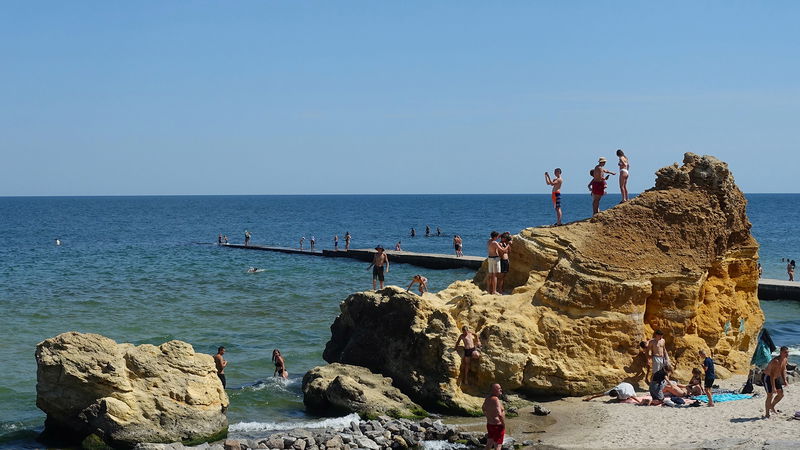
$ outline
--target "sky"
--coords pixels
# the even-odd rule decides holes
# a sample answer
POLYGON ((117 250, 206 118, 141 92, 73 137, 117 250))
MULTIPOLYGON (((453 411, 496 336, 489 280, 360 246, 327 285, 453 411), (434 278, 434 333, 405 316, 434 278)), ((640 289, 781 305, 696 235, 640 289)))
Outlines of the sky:
POLYGON ((684 151, 713 155, 728 163, 741 189, 748 193, 800 192, 797 181, 800 105, 799 2, 727 1, 625 2, 611 1, 291 1, 150 1, 134 2, 3 1, 0 20, 0 196, 57 195, 330 194, 547 193, 543 172, 563 168, 565 193, 585 193, 590 170, 601 155, 616 167, 615 149, 623 148, 631 162, 629 190, 637 193, 653 186, 656 169, 682 160, 684 151))

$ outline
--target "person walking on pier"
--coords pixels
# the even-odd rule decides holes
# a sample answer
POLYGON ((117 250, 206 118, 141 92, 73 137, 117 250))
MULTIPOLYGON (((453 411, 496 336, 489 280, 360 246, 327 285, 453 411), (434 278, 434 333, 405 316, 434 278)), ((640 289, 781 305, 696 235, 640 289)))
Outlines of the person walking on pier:
POLYGON ((251 234, 247 229, 245 232, 245 240, 244 244, 245 246, 249 246, 251 238, 251 234))
POLYGON ((794 276, 795 266, 796 268, 795 260, 791 260, 787 265, 787 271, 789 279, 789 281, 794 281, 794 276))
POLYGON ((496 231, 491 231, 490 238, 487 242, 488 262, 487 280, 486 283, 486 289, 489 294, 500 294, 497 290, 497 277, 500 272, 500 257, 503 250, 497 240, 500 234, 496 231))
POLYGON ((374 291, 376 288, 376 279, 379 283, 380 289, 384 289, 384 274, 389 272, 389 259, 381 245, 375 246, 376 253, 371 264, 368 266, 367 271, 371 268, 373 269, 372 276, 372 285, 374 291))
POLYGON ((500 399, 503 393, 500 384, 493 384, 491 387, 491 393, 485 400, 482 407, 482 410, 487 421, 487 442, 484 450, 500 450, 503 444, 505 433, 505 413, 503 405, 500 399))
POLYGON ((305 240, 305 238, 304 236, 300 238, 299 245, 299 249, 301 250, 303 249, 303 245, 305 240))
POLYGON ((350 231, 347 231, 344 238, 345 238, 345 251, 349 251, 351 239, 352 238, 349 232, 350 231))
POLYGON ((463 247, 463 243, 462 239, 459 235, 455 235, 453 239, 453 243, 456 256, 458 257, 462 257, 463 255, 462 249, 463 247))
POLYGON ((333 240, 334 244, 334 250, 337 251, 338 251, 338 247, 339 239, 338 235, 339 234, 335 235, 333 240))
POLYGON ((224 372, 225 367, 227 366, 227 362, 223 356, 225 353, 225 347, 221 346, 218 349, 218 353, 214 357, 215 364, 218 376, 222 384, 223 388, 226 388, 226 378, 224 372))
POLYGON ((312 235, 310 239, 310 249, 313 251, 315 248, 315 237, 312 235))
POLYGON ((561 177, 562 172, 560 168, 555 168, 554 173, 555 178, 551 179, 549 173, 545 171, 545 180, 547 185, 552 186, 552 191, 551 195, 556 215, 557 222, 553 225, 558 226, 562 225, 561 195, 560 191, 562 186, 563 180, 561 177))

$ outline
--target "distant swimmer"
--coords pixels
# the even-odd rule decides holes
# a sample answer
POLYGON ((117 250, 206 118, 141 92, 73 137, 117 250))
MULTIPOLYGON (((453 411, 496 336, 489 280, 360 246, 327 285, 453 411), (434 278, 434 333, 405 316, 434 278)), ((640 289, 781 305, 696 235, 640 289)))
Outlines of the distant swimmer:
POLYGON ((455 235, 453 239, 453 243, 456 256, 459 257, 463 256, 462 247, 463 249, 462 237, 461 239, 460 235, 455 235))
POLYGON ((401 241, 398 241, 395 246, 395 251, 402 251, 401 245, 401 241))
POLYGON ((431 229, 430 228, 428 225, 426 225, 425 230, 425 236, 428 237, 430 236, 431 229))
POLYGON ((413 228, 411 228, 410 233, 410 235, 412 238, 416 236, 416 230, 413 228))
POLYGON ((260 269, 256 267, 250 267, 247 271, 247 273, 257 273, 265 271, 263 270, 265 269, 260 269))
POLYGON ((61 240, 58 238, 56 238, 55 241, 55 245, 57 246, 61 246, 62 244, 61 240))
POLYGON ((275 366, 275 370, 273 374, 274 377, 280 376, 284 379, 288 379, 288 373, 285 366, 285 361, 279 349, 274 349, 272 355, 272 360, 275 366))
POLYGON ((545 180, 547 185, 552 186, 552 191, 551 195, 556 215, 557 220, 554 225, 558 226, 562 225, 561 195, 560 191, 563 183, 561 175, 562 171, 559 167, 554 170, 555 179, 551 179, 549 173, 545 171, 545 180))
POLYGON ((592 193, 593 201, 593 215, 599 213, 599 206, 601 198, 605 194, 607 174, 616 175, 616 174, 603 168, 606 162, 606 158, 600 157, 597 164, 593 170, 592 173, 593 178, 589 185, 592 193))
POLYGON ((503 393, 500 384, 493 384, 491 387, 491 393, 485 400, 483 404, 482 409, 487 421, 487 442, 485 448, 487 450, 493 449, 500 450, 503 444, 505 433, 505 412, 500 397, 503 393))
POLYGON ((441 231, 440 227, 437 226, 436 228, 436 232, 437 236, 441 236, 441 231))
POLYGON ((224 388, 226 387, 226 378, 224 372, 225 367, 227 366, 227 362, 223 356, 225 353, 225 347, 221 346, 218 349, 218 353, 214 357, 215 364, 216 366, 217 374, 224 388))
POLYGON ((622 196, 622 202, 628 201, 628 194, 627 183, 629 175, 629 169, 630 165, 627 157, 624 153, 622 149, 619 149, 615 152, 619 159, 618 163, 619 169, 619 181, 620 189, 622 196))
POLYGON ((415 284, 419 284, 419 291, 420 295, 421 295, 428 291, 428 279, 423 276, 418 274, 413 277, 411 281, 406 290, 409 291, 411 287, 415 284))
POLYGON ((351 234, 347 231, 344 238, 345 238, 345 251, 349 251, 350 245, 351 240, 352 238, 351 234))
POLYGON ((371 264, 368 266, 367 270, 372 269, 372 287, 374 291, 376 288, 376 280, 379 281, 380 287, 382 290, 384 287, 384 273, 389 273, 389 260, 382 246, 379 245, 375 247, 376 253, 371 264))
POLYGON ((244 244, 245 246, 249 246, 251 238, 251 234, 247 229, 245 232, 245 239, 244 244))

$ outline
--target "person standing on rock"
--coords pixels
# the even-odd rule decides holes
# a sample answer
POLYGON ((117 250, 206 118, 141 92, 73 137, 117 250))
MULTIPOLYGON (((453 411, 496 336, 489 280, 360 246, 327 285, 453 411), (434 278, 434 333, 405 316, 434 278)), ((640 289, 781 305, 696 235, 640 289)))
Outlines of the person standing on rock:
POLYGON ((562 225, 561 195, 560 191, 563 181, 561 177, 562 171, 559 167, 554 170, 555 179, 551 179, 549 173, 545 171, 545 180, 547 185, 552 186, 552 201, 554 206, 557 222, 553 225, 558 226, 562 225))
POLYGON ((781 346, 779 355, 770 361, 763 373, 763 384, 767 393, 765 404, 765 417, 769 418, 771 412, 777 414, 775 407, 784 395, 783 388, 787 381, 788 346, 781 346))
POLYGON ((480 358, 480 350, 481 346, 480 339, 478 335, 470 331, 469 326, 465 325, 462 328, 462 333, 459 337, 455 345, 456 351, 458 351, 459 343, 464 342, 464 347, 459 377, 457 381, 459 385, 467 385, 470 368, 472 359, 476 360, 480 358))
POLYGON ((487 443, 485 447, 486 450, 494 449, 495 450, 500 450, 504 441, 505 431, 505 412, 500 397, 502 394, 502 387, 498 384, 491 385, 491 393, 485 400, 482 407, 482 410, 487 420, 487 443))
POLYGON ((668 358, 665 346, 665 340, 663 336, 663 332, 660 330, 656 330, 652 339, 647 343, 647 353, 650 358, 649 363, 651 373, 654 373, 662 369, 668 362, 668 358))
POLYGON ((504 284, 505 278, 510 269, 510 263, 509 259, 510 247, 512 240, 511 236, 509 232, 504 232, 500 237, 499 245, 502 251, 500 261, 500 271, 497 275, 497 291, 502 294, 504 291, 504 284))
POLYGON ((218 349, 218 353, 214 357, 215 364, 218 376, 224 388, 226 388, 226 377, 224 373, 224 370, 227 365, 227 361, 225 360, 223 356, 225 352, 225 347, 221 346, 218 349))
POLYGON ((622 197, 621 203, 629 200, 628 195, 627 183, 629 175, 629 162, 622 149, 619 149, 615 152, 619 159, 618 163, 619 169, 619 181, 620 189, 622 197))
POLYGON ((488 264, 486 288, 488 293, 493 294, 500 294, 497 290, 497 277, 500 272, 500 256, 502 252, 502 249, 497 241, 499 234, 497 231, 491 231, 490 238, 487 242, 488 264))
POLYGON ((418 274, 413 277, 411 281, 406 290, 408 292, 414 284, 419 284, 419 291, 420 295, 424 294, 428 289, 427 282, 428 284, 428 279, 422 275, 418 274))
POLYGON ((367 270, 373 268, 372 285, 374 291, 376 288, 376 280, 379 281, 380 289, 384 289, 384 273, 389 273, 389 262, 388 255, 384 252, 384 248, 380 245, 375 247, 376 253, 371 264, 368 266, 367 270))
POLYGON ((607 174, 616 175, 616 174, 605 169, 604 166, 607 160, 603 157, 600 157, 597 164, 593 170, 592 173, 593 178, 590 184, 593 200, 593 215, 599 213, 599 208, 600 200, 605 193, 607 174))

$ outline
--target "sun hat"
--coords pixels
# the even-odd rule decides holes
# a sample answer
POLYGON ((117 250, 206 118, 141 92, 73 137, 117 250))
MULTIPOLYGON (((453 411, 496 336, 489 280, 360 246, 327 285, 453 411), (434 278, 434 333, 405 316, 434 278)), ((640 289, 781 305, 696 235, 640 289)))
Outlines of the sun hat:
POLYGON ((604 157, 600 157, 598 161, 600 163, 606 162, 608 160, 604 157))

